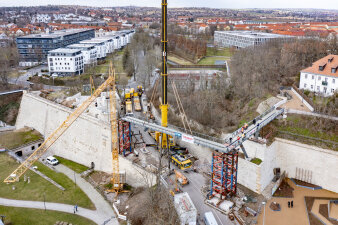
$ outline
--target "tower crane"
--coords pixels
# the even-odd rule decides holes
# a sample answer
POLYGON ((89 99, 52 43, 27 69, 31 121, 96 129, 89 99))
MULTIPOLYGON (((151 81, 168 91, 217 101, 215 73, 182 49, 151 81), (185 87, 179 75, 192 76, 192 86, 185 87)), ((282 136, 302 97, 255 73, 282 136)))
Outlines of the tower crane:
POLYGON ((123 186, 120 182, 119 175, 120 177, 119 170, 118 154, 117 143, 117 115, 116 106, 115 83, 115 73, 113 69, 111 64, 110 66, 109 75, 106 81, 99 87, 95 90, 95 92, 67 117, 65 121, 42 143, 40 147, 35 150, 27 159, 4 180, 5 183, 12 183, 18 181, 21 176, 53 145, 64 133, 101 93, 108 87, 110 91, 110 119, 112 139, 113 176, 111 181, 113 185, 112 191, 116 192, 117 191, 121 190, 123 186))

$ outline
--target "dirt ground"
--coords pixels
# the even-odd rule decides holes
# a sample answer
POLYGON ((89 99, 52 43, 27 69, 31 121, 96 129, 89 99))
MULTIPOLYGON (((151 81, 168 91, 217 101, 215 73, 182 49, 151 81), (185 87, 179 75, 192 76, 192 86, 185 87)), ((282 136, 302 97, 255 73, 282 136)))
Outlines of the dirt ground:
POLYGON ((301 111, 311 112, 309 108, 290 90, 285 91, 292 96, 292 99, 288 101, 284 104, 280 106, 283 108, 290 109, 300 110, 301 111))
POLYGON ((277 190, 274 194, 273 196, 276 197, 285 197, 292 198, 293 196, 293 191, 294 189, 290 186, 286 180, 287 179, 284 179, 277 190))
MULTIPOLYGON (((302 225, 306 225, 309 223, 308 220, 304 198, 305 196, 322 197, 337 198, 338 194, 336 193, 325 190, 311 190, 306 188, 298 187, 289 179, 287 181, 290 186, 295 189, 293 190, 294 198, 276 198, 274 197, 267 202, 265 209, 265 224, 270 225, 302 225), (272 202, 278 202, 281 206, 281 211, 273 211, 268 207, 272 202), (294 201, 294 208, 288 208, 288 201, 292 200, 294 201)), ((258 217, 257 221, 259 225, 263 224, 264 209, 262 209, 261 213, 258 217)))

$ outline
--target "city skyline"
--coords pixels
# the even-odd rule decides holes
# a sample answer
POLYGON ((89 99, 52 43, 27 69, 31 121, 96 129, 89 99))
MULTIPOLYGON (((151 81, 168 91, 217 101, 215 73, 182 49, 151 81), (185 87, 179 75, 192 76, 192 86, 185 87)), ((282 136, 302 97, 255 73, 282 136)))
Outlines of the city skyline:
MULTIPOLYGON (((197 2, 196 1, 192 2, 187 0, 168 0, 168 7, 198 7, 221 8, 227 8, 231 9, 242 8, 268 8, 266 9, 275 8, 296 8, 319 9, 338 9, 338 4, 336 0, 327 0, 324 5, 321 2, 314 0, 305 1, 277 0, 266 1, 262 0, 253 1, 247 0, 243 0, 235 2, 228 0, 210 0, 207 2, 203 1, 197 2)), ((161 0, 156 1, 152 0, 142 0, 137 2, 130 0, 119 1, 115 0, 109 2, 109 3, 96 0, 73 0, 71 4, 69 4, 69 0, 57 0, 59 1, 54 1, 55 5, 80 5, 86 6, 109 7, 127 6, 156 7, 160 7, 161 0)), ((0 2, 0 7, 19 6, 36 6, 47 5, 51 2, 47 0, 42 0, 38 1, 34 0, 28 0, 24 1, 20 0, 14 0, 9 3, 7 2, 0 2)))

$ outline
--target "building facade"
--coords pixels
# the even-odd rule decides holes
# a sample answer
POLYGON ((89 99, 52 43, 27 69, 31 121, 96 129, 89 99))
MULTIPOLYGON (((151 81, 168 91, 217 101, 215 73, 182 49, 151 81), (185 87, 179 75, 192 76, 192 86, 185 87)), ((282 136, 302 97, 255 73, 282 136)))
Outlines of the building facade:
POLYGON ((75 44, 71 45, 68 45, 67 48, 72 49, 77 49, 81 50, 82 54, 83 54, 84 64, 88 65, 93 64, 97 64, 97 50, 95 46, 96 45, 90 44, 75 44))
POLYGON ((294 39, 294 37, 283 35, 267 33, 250 31, 215 31, 214 38, 214 42, 216 46, 223 47, 230 47, 243 48, 247 47, 260 45, 264 43, 273 41, 284 42, 290 41, 290 40, 294 39))
POLYGON ((80 49, 59 48, 48 52, 48 63, 49 71, 50 75, 63 76, 68 76, 79 75, 84 72, 84 58, 82 53, 80 49))
POLYGON ((106 41, 102 40, 86 40, 79 42, 82 44, 91 44, 95 45, 97 52, 97 59, 103 59, 105 58, 107 54, 106 45, 106 41))
POLYGON ((72 29, 68 30, 64 30, 43 34, 34 34, 16 38, 17 46, 20 58, 19 63, 20 66, 31 66, 36 65, 40 63, 47 63, 47 56, 49 51, 56 49, 65 47, 69 45, 77 43, 83 40, 90 39, 95 37, 95 29, 72 29))
POLYGON ((328 96, 332 95, 337 92, 338 88, 338 55, 329 55, 313 63, 313 65, 301 71, 299 88, 304 90, 308 90, 315 93, 325 95, 323 96, 328 96))

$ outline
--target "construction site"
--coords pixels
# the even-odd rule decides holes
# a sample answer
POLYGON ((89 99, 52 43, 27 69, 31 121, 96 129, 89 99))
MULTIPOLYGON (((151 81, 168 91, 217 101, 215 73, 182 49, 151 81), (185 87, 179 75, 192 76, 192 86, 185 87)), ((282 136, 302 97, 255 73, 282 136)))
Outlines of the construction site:
MULTIPOLYGON (((223 74, 212 71, 205 76, 191 72, 176 72, 168 71, 167 60, 168 53, 167 44, 167 0, 162 0, 162 23, 161 42, 162 59, 160 72, 153 77, 152 86, 147 89, 131 79, 126 87, 116 84, 117 75, 111 62, 107 78, 98 86, 91 83, 89 96, 79 93, 69 97, 63 91, 47 90, 22 90, 22 96, 15 127, 1 130, 0 136, 10 132, 30 131, 37 132, 38 139, 13 147, 0 146, 6 152, 19 163, 11 173, 3 174, 6 191, 20 192, 21 184, 34 183, 32 172, 36 173, 61 190, 66 188, 38 169, 42 163, 54 171, 64 173, 81 188, 82 181, 90 186, 88 190, 96 193, 88 198, 96 205, 88 211, 83 210, 84 216, 97 224, 179 224, 183 225, 204 224, 208 225, 255 224, 319 224, 338 224, 338 152, 276 137, 271 144, 262 134, 262 130, 274 120, 285 121, 288 116, 287 108, 290 104, 289 99, 281 94, 270 101, 262 102, 258 116, 251 118, 231 133, 223 134, 219 137, 213 137, 193 131, 184 110, 186 106, 182 104, 178 90, 187 88, 191 82, 195 89, 204 84, 206 89, 211 87, 208 81, 223 74), (182 126, 178 127, 171 124, 168 115, 171 109, 168 94, 169 89, 173 93, 179 109, 182 126), (63 165, 67 166, 67 161, 85 167, 81 172, 64 172, 63 165), (102 203, 96 204, 94 198, 102 198, 102 203), (50 162, 52 155, 59 163, 50 162), (157 99, 156 94, 159 90, 162 95, 157 99), (92 216, 91 211, 96 212, 98 217, 92 216), (160 102, 159 109, 156 102, 160 102)), ((76 205, 76 213, 78 204, 82 207, 77 199, 67 204, 76 205)), ((298 100, 298 95, 291 92, 298 100)))

